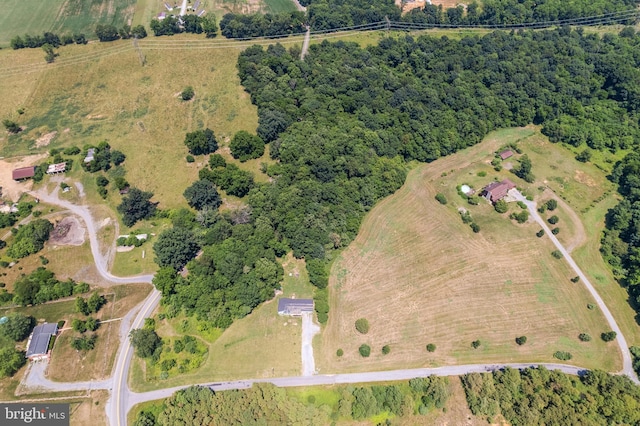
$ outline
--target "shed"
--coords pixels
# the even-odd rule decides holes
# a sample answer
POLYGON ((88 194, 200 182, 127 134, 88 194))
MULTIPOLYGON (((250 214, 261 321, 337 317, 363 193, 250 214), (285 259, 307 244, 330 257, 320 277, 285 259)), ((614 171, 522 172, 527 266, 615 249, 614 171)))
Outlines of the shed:
POLYGON ((16 169, 13 170, 12 174, 12 178, 17 181, 25 179, 31 178, 35 175, 35 171, 36 167, 34 166, 27 166, 29 167, 24 167, 16 169))
POLYGON ((508 159, 514 155, 513 151, 509 150, 504 150, 506 151, 502 151, 499 155, 502 160, 508 159))
POLYGON ((506 179, 500 182, 494 182, 486 186, 483 190, 483 194, 490 202, 494 203, 503 198, 507 195, 508 191, 515 188, 516 186, 513 182, 508 179, 506 179))
POLYGON ((94 160, 95 150, 95 148, 89 148, 87 152, 87 154, 84 160, 84 163, 88 163, 94 160))
POLYGON ((314 312, 314 303, 312 299, 302 299, 282 298, 278 300, 278 314, 281 315, 296 316, 300 316, 306 312, 314 312))
POLYGON ((56 323, 45 323, 35 327, 28 341, 28 346, 26 354, 27 358, 33 359, 48 356, 48 348, 51 337, 56 335, 58 330, 56 323))
POLYGON ((66 164, 67 163, 63 162, 62 163, 52 164, 48 166, 46 173, 49 174, 54 174, 61 173, 66 171, 66 164))

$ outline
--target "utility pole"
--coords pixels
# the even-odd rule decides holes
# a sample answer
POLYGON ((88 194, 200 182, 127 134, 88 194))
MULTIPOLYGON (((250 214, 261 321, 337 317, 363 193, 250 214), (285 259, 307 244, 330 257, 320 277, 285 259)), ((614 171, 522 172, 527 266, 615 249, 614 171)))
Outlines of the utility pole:
POLYGON ((141 66, 144 66, 146 63, 146 59, 143 53, 138 44, 138 41, 137 36, 134 36, 133 41, 133 45, 137 52, 139 57, 139 59, 141 66))
POLYGON ((391 24, 389 19, 388 16, 385 16, 386 26, 386 32, 387 38, 389 35, 391 24))

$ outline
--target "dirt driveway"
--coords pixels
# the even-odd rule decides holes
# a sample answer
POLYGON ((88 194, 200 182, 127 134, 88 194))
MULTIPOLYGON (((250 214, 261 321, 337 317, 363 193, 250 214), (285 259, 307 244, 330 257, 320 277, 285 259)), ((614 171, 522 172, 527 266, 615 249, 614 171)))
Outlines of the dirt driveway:
POLYGON ((18 201, 21 194, 32 189, 33 181, 29 180, 22 182, 17 182, 12 179, 12 171, 17 168, 37 165, 40 161, 48 156, 48 153, 41 154, 7 159, 0 159, 0 187, 2 187, 2 194, 3 198, 13 201, 18 201))

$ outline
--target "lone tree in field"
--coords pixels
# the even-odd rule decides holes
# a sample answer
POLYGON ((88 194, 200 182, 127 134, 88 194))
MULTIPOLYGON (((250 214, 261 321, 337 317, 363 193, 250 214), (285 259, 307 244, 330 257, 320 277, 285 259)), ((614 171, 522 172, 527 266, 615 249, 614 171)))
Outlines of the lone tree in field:
POLYGON ((471 345, 474 349, 477 349, 481 344, 482 343, 478 340, 476 340, 472 342, 471 345))
POLYGON ((580 341, 584 342, 588 342, 592 339, 590 335, 586 333, 580 333, 578 337, 580 341))
POLYGON ((360 333, 363 334, 367 334, 369 330, 369 324, 367 319, 365 318, 361 318, 357 320, 356 319, 355 326, 356 330, 360 333))
POLYGON ((364 344, 359 347, 359 352, 362 357, 368 357, 370 356, 371 348, 366 344, 364 344))
POLYGON ((436 349, 436 345, 432 343, 430 343, 426 345, 426 350, 429 352, 434 352, 436 349))
POLYGON ((546 220, 551 224, 555 224, 558 223, 559 219, 558 216, 554 215, 550 217, 546 220))
POLYGON ((515 338, 515 342, 519 345, 524 345, 527 341, 527 337, 525 336, 520 336, 515 338))
POLYGON ((186 86, 181 93, 181 97, 183 101, 187 101, 191 100, 194 96, 195 94, 194 90, 192 86, 186 86))
POLYGON ((218 145, 213 130, 206 128, 208 129, 194 131, 186 134, 184 143, 188 148, 190 153, 194 155, 199 155, 212 153, 218 149, 218 145))
POLYGON ((601 336, 602 340, 606 342, 610 342, 617 338, 617 333, 614 331, 609 331, 601 334, 601 336))
POLYGON ((222 201, 213 183, 207 180, 198 180, 185 190, 183 194, 189 205, 197 210, 201 210, 206 207, 215 210, 221 205, 222 201))
POLYGON ((133 226, 137 221, 150 218, 156 212, 156 204, 149 202, 154 193, 141 191, 141 189, 131 188, 127 196, 123 197, 122 202, 116 209, 123 215, 123 223, 129 227, 133 226))
POLYGON ((21 130, 20 126, 14 121, 8 119, 4 119, 6 120, 3 120, 3 124, 8 132, 14 134, 19 133, 21 130))
POLYGON ((439 194, 436 194, 435 198, 440 204, 445 205, 446 205, 448 201, 447 200, 445 195, 441 193, 437 193, 439 194))
POLYGON ((382 352, 384 355, 389 354, 391 350, 389 345, 386 345, 382 347, 382 352))
POLYGON ((546 206, 549 211, 552 211, 556 209, 558 205, 557 200, 555 199, 551 199, 546 202, 546 206))
POLYGON ((531 183, 536 179, 531 172, 532 166, 531 160, 525 153, 520 159, 520 164, 518 168, 514 168, 513 171, 514 174, 529 183, 531 183))

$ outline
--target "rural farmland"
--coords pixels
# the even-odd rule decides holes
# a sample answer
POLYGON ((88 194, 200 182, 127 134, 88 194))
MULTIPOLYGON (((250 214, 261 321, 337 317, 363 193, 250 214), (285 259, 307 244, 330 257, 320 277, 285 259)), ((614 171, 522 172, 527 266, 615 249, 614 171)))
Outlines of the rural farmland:
MULTIPOLYGON (((578 365, 616 370, 621 367, 616 347, 602 342, 581 343, 577 338, 581 332, 599 335, 603 318, 601 313, 586 307, 592 301, 584 288, 570 281, 571 273, 567 266, 550 255, 553 247, 548 240, 535 238, 536 226, 531 224, 520 225, 499 214, 483 199, 478 206, 469 205, 456 193, 456 186, 469 181, 488 182, 494 179, 489 172, 483 179, 476 176, 480 170, 489 170, 494 151, 522 134, 504 131, 497 138, 490 134, 483 143, 411 171, 404 186, 373 209, 365 219, 358 237, 337 259, 332 268, 332 299, 328 325, 319 344, 321 371, 361 371, 373 368, 394 368, 398 366, 435 366, 473 362, 518 361, 552 361, 554 351, 570 351, 578 365), (458 208, 466 208, 482 230, 476 234, 462 222, 458 208), (354 323, 357 318, 368 318, 371 330, 364 336, 355 330, 354 323), (357 347, 364 343, 372 347, 372 355, 367 360, 360 357, 357 347), (445 194, 449 202, 442 206, 434 199, 437 192, 445 194), (519 347, 513 340, 519 335, 527 335, 527 343, 519 347), (438 348, 432 354, 424 349, 430 342, 438 348), (379 350, 386 344, 392 348, 387 356, 379 350), (344 356, 339 358, 335 355, 338 348, 344 349, 344 356), (476 350, 471 347, 471 341, 482 342, 476 350)), ((500 176, 507 177, 509 172, 502 171, 500 176)))

